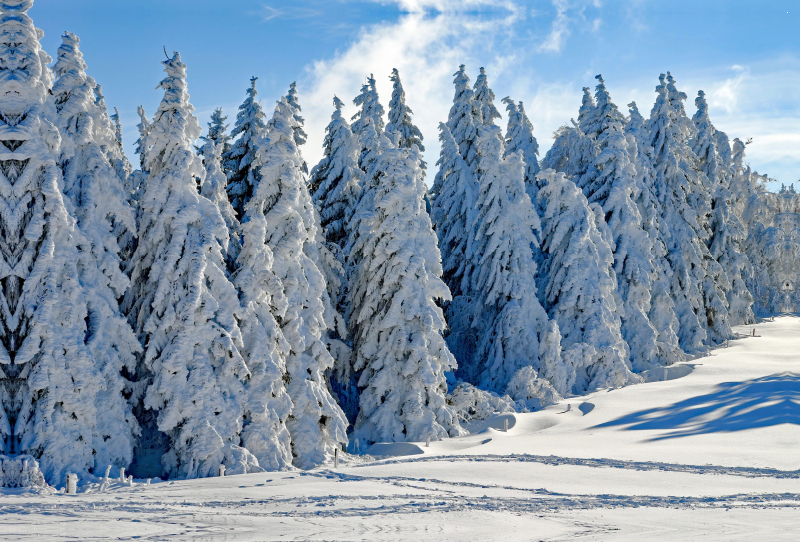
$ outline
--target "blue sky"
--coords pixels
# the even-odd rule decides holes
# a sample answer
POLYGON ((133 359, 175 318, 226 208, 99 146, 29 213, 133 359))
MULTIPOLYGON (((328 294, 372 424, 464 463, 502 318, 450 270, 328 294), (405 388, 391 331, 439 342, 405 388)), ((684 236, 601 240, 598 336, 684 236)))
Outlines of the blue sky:
POLYGON ((714 123, 732 137, 754 138, 748 149, 748 161, 757 170, 787 184, 797 180, 800 163, 800 101, 796 97, 800 82, 800 57, 797 45, 800 9, 795 0, 527 0, 290 0, 37 0, 30 13, 36 25, 45 31, 44 47, 54 57, 64 29, 78 34, 90 74, 102 84, 109 106, 119 108, 123 121, 126 148, 133 163, 132 144, 136 138, 136 106, 142 104, 151 116, 163 94, 154 89, 162 77, 163 49, 180 52, 188 67, 190 93, 203 127, 214 107, 223 107, 231 122, 251 76, 258 75, 261 103, 270 115, 275 101, 296 79, 310 137, 304 153, 311 164, 320 159, 323 131, 332 110, 331 99, 335 93, 347 103, 356 95, 365 76, 374 72, 384 106, 389 105, 391 68, 399 68, 409 102, 425 138, 429 163, 438 156, 437 125, 446 118, 452 99, 452 73, 464 62, 473 80, 484 65, 498 100, 507 95, 524 102, 544 154, 551 144, 553 131, 578 113, 582 86, 594 86, 594 76, 602 72, 614 100, 622 111, 634 99, 645 116, 650 110, 659 73, 670 70, 689 97, 687 109, 691 115, 697 90, 706 90, 714 123))

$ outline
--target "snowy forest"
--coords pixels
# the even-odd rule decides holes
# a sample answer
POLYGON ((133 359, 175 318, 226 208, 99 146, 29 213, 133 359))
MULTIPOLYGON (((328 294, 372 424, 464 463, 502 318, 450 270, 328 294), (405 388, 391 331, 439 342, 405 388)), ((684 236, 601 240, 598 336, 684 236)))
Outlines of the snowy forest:
POLYGON ((27 14, 34 0, 0 0, 0 437, 0 462, 23 459, 52 485, 64 483, 68 472, 97 480, 123 467, 140 478, 215 477, 223 464, 229 474, 320 467, 339 453, 362 454, 372 443, 433 441, 463 435, 467 423, 501 412, 530 412, 575 395, 645 382, 644 373, 705 354, 733 337, 731 327, 796 309, 800 299, 800 196, 790 187, 773 194, 745 158, 748 141, 731 137, 714 127, 703 90, 690 99, 670 72, 656 77, 654 103, 618 105, 599 74, 542 157, 534 130, 535 113, 510 97, 497 98, 482 67, 472 81, 465 66, 455 67, 453 108, 439 126, 440 157, 434 164, 423 161, 424 142, 396 69, 390 75, 393 95, 379 98, 373 74, 355 94, 356 116, 345 117, 343 97, 333 96, 321 162, 306 164, 302 96, 293 82, 283 97, 260 99, 256 77, 241 83, 243 102, 231 120, 220 109, 202 122, 192 113, 185 65, 177 52, 163 60, 162 102, 151 117, 141 108, 136 158, 124 155, 118 110, 112 114, 80 51, 80 37, 66 31, 53 59, 40 45, 43 34, 27 14))

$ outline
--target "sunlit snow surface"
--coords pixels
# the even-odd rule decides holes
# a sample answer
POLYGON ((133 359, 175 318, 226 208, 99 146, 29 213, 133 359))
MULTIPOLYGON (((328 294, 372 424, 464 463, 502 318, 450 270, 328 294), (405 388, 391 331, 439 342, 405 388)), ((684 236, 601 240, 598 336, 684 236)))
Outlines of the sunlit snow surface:
POLYGON ((290 540, 671 540, 797 540, 800 513, 800 318, 784 317, 755 326, 735 329, 743 338, 687 364, 687 369, 669 369, 666 382, 651 374, 645 384, 568 399, 539 413, 515 415, 505 433, 503 419, 494 420, 467 437, 398 447, 404 455, 375 461, 347 457, 339 466, 306 472, 270 473, 127 486, 115 482, 104 493, 86 484, 78 495, 0 493, 0 533, 2 540, 160 540, 235 541, 290 540))

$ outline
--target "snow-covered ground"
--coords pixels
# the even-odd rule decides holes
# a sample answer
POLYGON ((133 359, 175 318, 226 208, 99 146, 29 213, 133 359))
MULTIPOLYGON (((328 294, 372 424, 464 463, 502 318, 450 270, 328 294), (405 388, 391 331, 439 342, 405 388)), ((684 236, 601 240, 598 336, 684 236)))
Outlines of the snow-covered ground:
POLYGON ((295 540, 682 540, 797 540, 800 529, 800 318, 786 316, 754 326, 736 328, 743 338, 702 358, 669 369, 666 376, 651 373, 649 383, 572 398, 537 413, 499 417, 471 436, 424 444, 382 447, 384 452, 411 454, 374 461, 346 457, 339 466, 304 472, 268 473, 128 486, 116 483, 103 493, 84 486, 78 495, 0 493, 0 539, 5 540, 96 540, 109 539, 227 541, 295 540))

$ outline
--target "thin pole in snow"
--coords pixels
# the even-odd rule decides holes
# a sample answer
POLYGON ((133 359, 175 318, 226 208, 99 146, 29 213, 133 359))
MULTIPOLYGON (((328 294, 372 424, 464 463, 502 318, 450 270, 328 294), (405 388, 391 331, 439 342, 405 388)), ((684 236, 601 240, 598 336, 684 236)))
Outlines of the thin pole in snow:
POLYGON ((338 468, 339 466, 339 450, 337 446, 334 451, 334 468, 338 468))
POLYGON ((431 440, 429 435, 426 439, 426 447, 430 447, 430 444, 431 440))
POLYGON ((126 479, 125 474, 125 468, 121 466, 120 471, 119 480, 121 483, 125 483, 126 479))
POLYGON ((504 419, 504 431, 507 432, 508 430, 508 418, 504 419))

